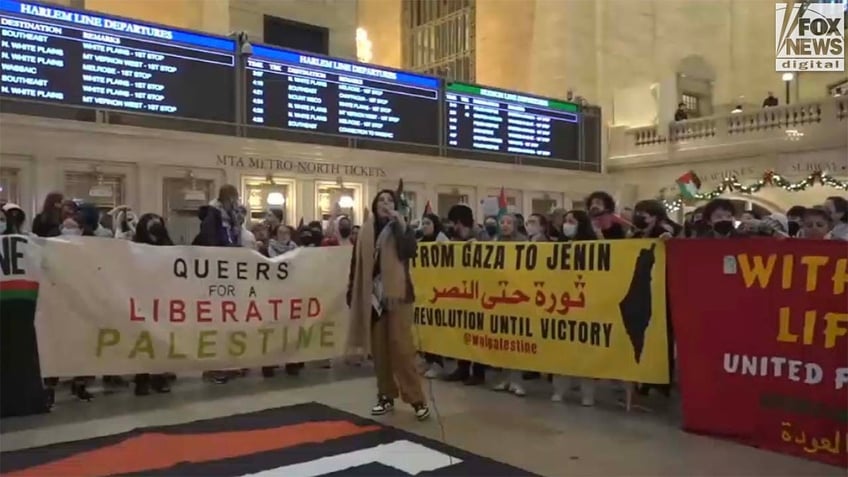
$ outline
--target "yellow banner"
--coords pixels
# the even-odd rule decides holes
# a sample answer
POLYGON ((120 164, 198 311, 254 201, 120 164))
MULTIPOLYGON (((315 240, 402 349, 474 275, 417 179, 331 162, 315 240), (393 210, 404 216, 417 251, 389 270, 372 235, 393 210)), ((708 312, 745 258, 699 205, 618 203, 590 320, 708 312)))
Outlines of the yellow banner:
POLYGON ((664 243, 654 240, 603 241, 550 243, 487 242, 421 243, 412 271, 416 292, 415 314, 416 336, 423 351, 505 368, 567 375, 653 383, 668 383, 668 360, 665 279, 666 257, 664 243))

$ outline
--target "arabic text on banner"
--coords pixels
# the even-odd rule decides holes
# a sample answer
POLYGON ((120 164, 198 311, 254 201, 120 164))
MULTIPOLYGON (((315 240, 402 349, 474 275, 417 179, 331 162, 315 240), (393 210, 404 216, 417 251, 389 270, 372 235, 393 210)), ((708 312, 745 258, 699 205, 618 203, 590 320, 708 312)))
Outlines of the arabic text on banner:
POLYGON ((557 243, 516 243, 481 242, 421 244, 413 269, 416 297, 414 320, 421 350, 506 368, 589 377, 618 379, 648 383, 667 383, 669 378, 666 315, 665 278, 665 250, 663 242, 648 240, 557 243))
POLYGON ((848 248, 840 241, 789 240, 715 240, 711 241, 672 241, 669 245, 669 294, 678 342, 683 421, 685 430, 733 438, 752 445, 848 468, 848 248))
POLYGON ((30 239, 24 254, 40 260, 40 285, 36 315, 36 328, 43 376, 116 375, 143 372, 189 371, 249 367, 331 358, 344 354, 349 319, 344 297, 351 247, 303 248, 273 259, 243 248, 159 247, 111 239, 80 237, 71 239, 30 239))

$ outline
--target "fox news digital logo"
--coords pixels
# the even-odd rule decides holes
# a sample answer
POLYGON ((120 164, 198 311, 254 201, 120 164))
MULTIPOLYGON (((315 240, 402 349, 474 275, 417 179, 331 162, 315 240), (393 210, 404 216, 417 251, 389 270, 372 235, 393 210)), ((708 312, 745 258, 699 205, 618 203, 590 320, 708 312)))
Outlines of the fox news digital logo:
POLYGON ((845 61, 845 6, 844 2, 832 3, 789 2, 791 3, 776 3, 775 8, 776 56, 775 65, 777 72, 806 71, 844 71, 845 61))

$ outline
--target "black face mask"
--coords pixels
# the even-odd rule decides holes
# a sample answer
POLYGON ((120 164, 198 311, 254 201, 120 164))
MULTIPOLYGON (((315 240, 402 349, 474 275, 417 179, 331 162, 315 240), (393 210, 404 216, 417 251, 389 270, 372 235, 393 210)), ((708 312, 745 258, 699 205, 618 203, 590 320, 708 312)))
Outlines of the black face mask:
POLYGON ((156 221, 152 222, 148 226, 148 231, 151 238, 155 243, 159 243, 163 241, 167 233, 165 227, 161 222, 156 221))
POLYGON ((712 227, 716 234, 723 236, 729 235, 734 229, 734 225, 733 221, 729 220, 723 220, 713 223, 712 227))
POLYGON ((788 223, 788 234, 792 237, 793 237, 797 236, 798 232, 799 232, 801 227, 799 223, 797 222, 792 221, 788 223))
POLYGON ((643 216, 639 215, 641 216, 635 216, 633 219, 633 224, 636 228, 640 229, 644 229, 648 227, 647 219, 643 216))
POLYGON ((340 227, 339 229, 339 233, 342 238, 348 238, 351 234, 352 229, 349 227, 340 227))
POLYGON ((490 237, 496 235, 498 229, 496 225, 487 225, 486 224, 485 229, 487 233, 490 237))
POLYGON ((443 228, 442 232, 449 238, 454 238, 454 236, 455 232, 453 227, 451 226, 447 226, 443 228))
POLYGON ((419 240, 424 237, 424 233, 423 230, 419 229, 415 232, 416 239, 420 239, 419 240))
POLYGON ((711 229, 710 225, 701 220, 692 223, 692 231, 695 236, 702 236, 709 232, 711 229))

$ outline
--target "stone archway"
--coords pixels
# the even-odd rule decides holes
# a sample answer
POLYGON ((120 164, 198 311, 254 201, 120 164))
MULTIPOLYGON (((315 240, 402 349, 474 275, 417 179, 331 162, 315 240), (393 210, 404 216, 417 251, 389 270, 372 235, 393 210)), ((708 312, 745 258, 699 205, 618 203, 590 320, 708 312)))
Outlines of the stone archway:
POLYGON ((713 114, 713 87, 716 77, 715 69, 701 55, 689 55, 679 61, 676 68, 677 90, 680 101, 685 103, 689 110, 690 118, 709 116, 713 114))
MULTIPOLYGON (((760 216, 764 216, 773 213, 785 213, 784 208, 772 202, 753 195, 737 194, 723 194, 721 198, 730 200, 735 206, 737 219, 747 208, 742 203, 750 203, 751 209, 760 216)), ((679 213, 681 217, 687 213, 691 212, 696 209, 704 206, 709 202, 705 200, 684 207, 679 213)))
POLYGON ((753 207, 753 209, 761 214, 766 213, 785 213, 782 207, 775 203, 754 195, 734 194, 728 194, 723 196, 735 202, 740 201, 750 202, 753 207))

